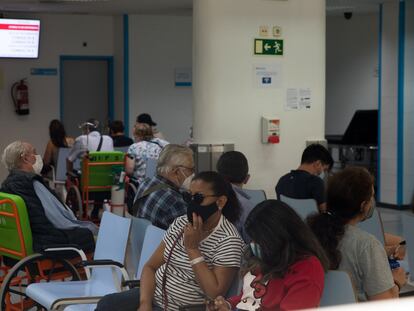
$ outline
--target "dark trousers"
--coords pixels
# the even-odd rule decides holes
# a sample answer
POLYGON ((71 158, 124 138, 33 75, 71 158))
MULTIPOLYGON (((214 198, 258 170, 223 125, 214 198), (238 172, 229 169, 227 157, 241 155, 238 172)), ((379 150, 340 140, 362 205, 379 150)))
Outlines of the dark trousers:
MULTIPOLYGON (((115 310, 120 311, 137 311, 139 305, 140 297, 140 293, 139 288, 135 288, 130 290, 119 293, 112 294, 104 296, 98 303, 95 311, 111 311, 115 310)), ((163 311, 163 308, 153 305, 153 311, 163 311)))

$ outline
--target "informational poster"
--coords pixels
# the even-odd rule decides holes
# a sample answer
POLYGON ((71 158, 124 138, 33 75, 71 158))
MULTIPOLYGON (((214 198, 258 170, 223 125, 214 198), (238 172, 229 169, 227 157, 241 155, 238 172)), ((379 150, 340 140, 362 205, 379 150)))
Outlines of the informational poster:
POLYGON ((298 110, 306 110, 311 108, 312 102, 312 98, 311 89, 309 88, 288 88, 287 90, 287 94, 285 106, 285 110, 293 111, 298 110))
POLYGON ((190 68, 176 68, 175 71, 175 86, 178 87, 191 87, 192 85, 192 69, 190 68))
POLYGON ((299 109, 310 109, 311 107, 312 100, 311 99, 311 92, 310 88, 302 88, 304 89, 299 89, 299 109))
POLYGON ((254 67, 254 80, 256 87, 261 88, 280 88, 282 84, 282 68, 281 64, 255 64, 254 67))
POLYGON ((291 88, 287 89, 287 98, 285 108, 287 110, 298 110, 298 89, 294 88, 291 88))

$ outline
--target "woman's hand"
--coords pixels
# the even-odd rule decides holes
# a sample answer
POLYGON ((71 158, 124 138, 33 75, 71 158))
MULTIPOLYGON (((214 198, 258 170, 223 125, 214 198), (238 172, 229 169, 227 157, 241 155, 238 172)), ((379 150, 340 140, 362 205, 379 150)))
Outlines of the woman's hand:
POLYGON ((407 276, 405 271, 402 268, 392 269, 392 273, 394 281, 399 287, 401 289, 407 282, 407 276))
POLYGON ((214 301, 214 302, 209 303, 207 307, 208 309, 208 311, 227 311, 231 310, 230 305, 225 299, 224 297, 220 296, 218 296, 214 301))
POLYGON ((201 217, 194 213, 193 213, 192 217, 193 219, 193 223, 191 224, 192 223, 187 224, 185 228, 184 229, 184 245, 187 251, 191 250, 195 250, 198 249, 199 245, 203 238, 203 221, 201 217))

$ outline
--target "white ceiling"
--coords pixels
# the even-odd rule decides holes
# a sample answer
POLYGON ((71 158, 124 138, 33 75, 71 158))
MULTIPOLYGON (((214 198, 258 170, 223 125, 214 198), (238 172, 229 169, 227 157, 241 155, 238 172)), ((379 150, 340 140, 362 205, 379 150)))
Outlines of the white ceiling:
MULTIPOLYGON (((0 0, 0 12, 46 12, 61 13, 106 14, 110 15, 123 14, 163 14, 186 15, 191 14, 192 8, 192 0, 0 0)), ((352 11, 355 13, 363 13, 377 12, 380 3, 399 0, 326 0, 327 4, 327 14, 332 15, 341 14, 345 11, 352 11)), ((305 1, 314 1, 312 0, 302 0, 305 1)))

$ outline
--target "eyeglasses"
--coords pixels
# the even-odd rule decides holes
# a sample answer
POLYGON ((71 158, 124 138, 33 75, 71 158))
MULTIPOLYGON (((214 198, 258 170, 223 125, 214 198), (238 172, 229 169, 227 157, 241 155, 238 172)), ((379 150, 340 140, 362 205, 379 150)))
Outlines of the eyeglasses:
POLYGON ((205 195, 201 193, 198 193, 192 194, 189 192, 183 192, 182 194, 183 198, 186 203, 190 203, 201 204, 204 200, 205 198, 210 197, 217 197, 217 195, 205 195))
POLYGON ((177 167, 182 168, 184 168, 192 172, 193 174, 194 170, 194 167, 187 167, 182 165, 178 165, 177 167))

